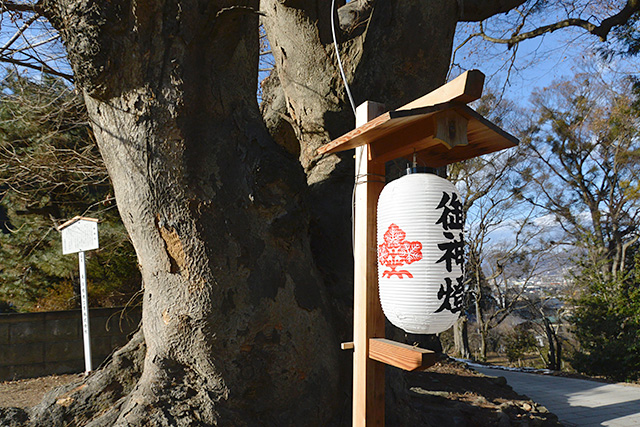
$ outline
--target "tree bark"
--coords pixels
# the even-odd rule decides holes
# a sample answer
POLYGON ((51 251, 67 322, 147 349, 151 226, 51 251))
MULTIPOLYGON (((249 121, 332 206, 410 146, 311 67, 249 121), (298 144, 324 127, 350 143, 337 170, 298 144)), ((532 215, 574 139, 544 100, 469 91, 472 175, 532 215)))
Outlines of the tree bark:
POLYGON ((556 370, 562 371, 562 345, 559 337, 557 333, 554 335, 556 346, 556 360, 555 364, 556 366, 556 370))
POLYGON ((484 327, 480 329, 480 360, 482 361, 486 361, 487 359, 487 329, 484 327))
POLYGON ((297 162, 272 141, 263 124, 255 98, 257 67, 257 2, 215 2, 204 6, 197 2, 133 3, 124 2, 96 3, 59 0, 45 3, 50 18, 62 34, 78 83, 83 90, 93 129, 115 189, 119 210, 136 249, 144 283, 143 327, 146 340, 146 355, 140 380, 119 405, 117 414, 98 415, 90 421, 99 426, 103 415, 116 425, 182 425, 205 424, 246 425, 259 421, 280 426, 296 419, 310 419, 321 426, 336 414, 337 348, 318 274, 313 267, 308 239, 308 219, 303 208, 304 175, 297 162))
POLYGON ((462 315, 456 322, 453 327, 454 339, 455 354, 464 359, 470 359, 471 355, 469 346, 468 333, 468 320, 466 315, 462 315))
MULTIPOLYGON (((278 120, 269 115, 270 129, 277 140, 282 134, 281 129, 290 126, 299 143, 299 159, 307 175, 309 205, 311 213, 310 238, 314 259, 319 269, 337 315, 337 329, 342 340, 351 340, 351 321, 353 301, 353 261, 351 235, 352 197, 354 182, 354 164, 352 151, 326 156, 317 156, 316 149, 353 128, 354 119, 340 74, 330 27, 331 14, 329 1, 305 0, 291 1, 261 0, 260 9, 266 14, 262 19, 274 55, 279 85, 269 85, 264 93, 269 102, 278 103, 278 120)), ((413 0, 401 2, 357 2, 367 9, 372 6, 358 31, 336 29, 337 40, 345 71, 356 105, 368 100, 384 103, 388 109, 399 107, 443 84, 448 68, 456 22, 456 1, 443 2, 413 0)), ((271 105, 265 105, 262 110, 269 111, 271 105)))
MULTIPOLYGON (((333 155, 321 157, 316 154, 317 148, 352 128, 354 124, 354 117, 348 106, 344 84, 340 75, 330 25, 330 2, 311 0, 284 2, 276 0, 262 0, 260 9, 265 13, 263 21, 270 42, 282 88, 287 102, 287 114, 300 141, 300 160, 307 173, 309 185, 328 179, 340 162, 340 157, 333 155)), ((356 105, 368 100, 384 103, 388 109, 397 108, 443 84, 447 73, 457 17, 457 1, 442 2, 412 0, 405 2, 374 2, 373 10, 367 17, 365 31, 344 33, 337 29, 337 39, 344 68, 356 105)))
POLYGON ((554 370, 558 370, 556 352, 556 343, 555 334, 549 321, 547 317, 542 312, 543 316, 543 321, 549 347, 548 360, 548 369, 554 370))
POLYGON ((476 319, 478 332, 480 336, 480 361, 486 361, 487 355, 487 328, 485 323, 481 306, 481 299, 476 297, 474 304, 475 304, 476 314, 476 319))

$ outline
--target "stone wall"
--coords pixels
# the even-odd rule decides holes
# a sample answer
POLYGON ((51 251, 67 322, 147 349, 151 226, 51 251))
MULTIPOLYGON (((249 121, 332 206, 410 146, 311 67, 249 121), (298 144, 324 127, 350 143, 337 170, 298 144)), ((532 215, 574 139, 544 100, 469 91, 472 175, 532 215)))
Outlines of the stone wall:
MULTIPOLYGON (((0 314, 0 381, 66 373, 84 372, 84 356, 81 317, 80 310, 17 314, 0 314)), ((127 342, 130 335, 137 330, 141 317, 140 308, 119 308, 90 308, 90 329, 92 360, 92 365, 95 370, 114 350, 127 342)))

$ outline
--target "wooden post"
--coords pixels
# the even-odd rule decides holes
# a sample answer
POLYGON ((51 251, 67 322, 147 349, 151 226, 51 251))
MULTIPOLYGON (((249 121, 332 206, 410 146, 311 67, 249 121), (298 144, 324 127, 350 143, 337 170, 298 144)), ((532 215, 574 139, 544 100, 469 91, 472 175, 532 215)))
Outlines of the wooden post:
MULTIPOLYGON (((369 146, 356 147, 356 173, 354 228, 354 345, 353 386, 353 426, 384 426, 384 409, 385 365, 369 358, 369 338, 384 337, 385 329, 384 315, 380 306, 377 283, 376 214, 378 197, 384 185, 384 164, 378 164, 369 160, 369 146)), ((356 117, 356 127, 361 126, 384 112, 384 105, 367 101, 358 107, 356 117)))

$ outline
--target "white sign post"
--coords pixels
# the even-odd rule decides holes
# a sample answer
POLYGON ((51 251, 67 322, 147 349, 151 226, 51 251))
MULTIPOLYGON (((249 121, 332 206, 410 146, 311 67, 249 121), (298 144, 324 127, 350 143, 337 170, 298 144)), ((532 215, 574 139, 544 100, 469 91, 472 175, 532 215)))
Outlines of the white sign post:
POLYGON ((91 250, 99 248, 98 235, 98 219, 82 217, 76 217, 58 227, 62 237, 62 242, 63 254, 78 253, 79 259, 80 283, 82 322, 85 364, 85 372, 88 373, 92 370, 88 302, 85 260, 85 251, 91 250))

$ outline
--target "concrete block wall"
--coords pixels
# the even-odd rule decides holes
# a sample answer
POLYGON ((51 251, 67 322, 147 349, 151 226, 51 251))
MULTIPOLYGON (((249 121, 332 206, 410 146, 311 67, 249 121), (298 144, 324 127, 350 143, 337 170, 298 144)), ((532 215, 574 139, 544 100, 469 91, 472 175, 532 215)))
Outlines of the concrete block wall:
MULTIPOLYGON (((56 374, 84 372, 84 356, 81 315, 80 309, 67 311, 15 314, 0 314, 0 381, 56 374)), ((94 370, 117 348, 125 344, 131 334, 137 330, 141 316, 140 308, 100 308, 90 309, 90 328, 92 359, 94 370)))

